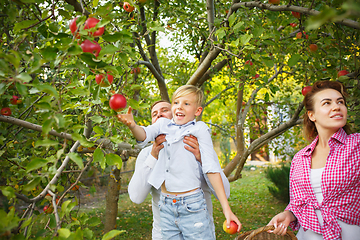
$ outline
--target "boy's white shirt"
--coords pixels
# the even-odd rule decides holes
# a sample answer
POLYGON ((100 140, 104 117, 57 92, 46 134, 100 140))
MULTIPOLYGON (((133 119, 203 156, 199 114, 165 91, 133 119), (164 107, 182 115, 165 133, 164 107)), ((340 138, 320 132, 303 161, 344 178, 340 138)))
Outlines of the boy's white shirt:
POLYGON ((202 162, 202 173, 218 173, 222 172, 221 168, 214 150, 209 129, 205 123, 194 120, 183 125, 177 125, 171 120, 164 118, 159 119, 153 124, 147 127, 143 127, 146 133, 146 138, 143 142, 139 142, 139 146, 145 146, 149 141, 153 141, 159 134, 166 134, 166 140, 163 150, 159 152, 159 158, 149 178, 149 183, 158 190, 165 180, 166 189, 171 192, 183 192, 195 189, 201 187, 201 176, 197 162, 194 155, 189 151, 184 148, 183 137, 189 135, 195 136, 198 140, 202 162))

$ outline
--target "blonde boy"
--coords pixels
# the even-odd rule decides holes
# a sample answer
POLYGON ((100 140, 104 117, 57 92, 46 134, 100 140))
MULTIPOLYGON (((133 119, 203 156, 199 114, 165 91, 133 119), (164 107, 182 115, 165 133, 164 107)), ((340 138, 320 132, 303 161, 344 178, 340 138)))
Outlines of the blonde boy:
POLYGON ((202 158, 202 170, 207 176, 222 206, 224 214, 227 220, 228 227, 231 221, 235 221, 238 225, 238 232, 242 226, 236 216, 232 213, 227 200, 220 174, 221 169, 219 163, 215 161, 213 146, 209 130, 206 124, 200 121, 194 119, 201 114, 202 110, 201 104, 203 99, 203 92, 198 88, 191 85, 184 85, 176 90, 173 96, 171 109, 173 116, 172 120, 164 118, 160 119, 153 124, 147 127, 143 127, 136 124, 131 113, 132 108, 129 108, 128 114, 122 114, 118 115, 118 119, 128 126, 137 140, 142 142, 141 145, 153 140, 160 134, 166 134, 166 143, 164 143, 164 149, 160 151, 158 160, 149 178, 149 183, 158 190, 161 186, 161 197, 159 202, 162 234, 164 239, 214 239, 211 229, 210 221, 205 202, 204 196, 200 187, 202 174, 201 174, 193 154, 184 148, 183 137, 189 135, 195 136, 198 140, 202 158))

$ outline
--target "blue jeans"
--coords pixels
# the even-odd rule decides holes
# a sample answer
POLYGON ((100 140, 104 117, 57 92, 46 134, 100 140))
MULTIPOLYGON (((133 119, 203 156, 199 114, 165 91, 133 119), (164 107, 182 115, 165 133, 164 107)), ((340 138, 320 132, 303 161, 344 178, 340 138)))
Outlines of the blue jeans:
POLYGON ((215 240, 215 237, 213 233, 204 195, 202 190, 191 195, 181 197, 161 195, 159 203, 161 223, 160 223, 163 240, 171 239, 172 240, 188 239, 195 240, 215 240))

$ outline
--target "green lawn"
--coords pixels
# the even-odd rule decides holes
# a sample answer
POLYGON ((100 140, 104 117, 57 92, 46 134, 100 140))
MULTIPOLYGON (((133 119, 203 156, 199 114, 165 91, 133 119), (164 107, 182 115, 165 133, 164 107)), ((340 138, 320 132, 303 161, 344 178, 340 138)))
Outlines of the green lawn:
MULTIPOLYGON (((231 195, 229 200, 232 210, 237 216, 243 225, 242 232, 256 229, 257 228, 266 225, 275 214, 284 210, 287 204, 277 201, 269 192, 267 186, 272 184, 265 176, 264 170, 260 168, 254 171, 246 170, 242 172, 243 178, 231 183, 231 195)), ((115 239, 151 239, 152 220, 151 201, 150 194, 143 203, 138 205, 131 202, 127 194, 121 194, 119 201, 119 207, 117 225, 117 229, 127 231, 115 239)), ((234 237, 224 232, 222 226, 225 219, 223 215, 219 201, 213 198, 214 214, 214 219, 216 230, 216 235, 218 240, 225 239, 234 239, 234 237)), ((95 209, 91 213, 103 218, 104 209, 95 209)), ((102 229, 98 225, 97 229, 102 229)))

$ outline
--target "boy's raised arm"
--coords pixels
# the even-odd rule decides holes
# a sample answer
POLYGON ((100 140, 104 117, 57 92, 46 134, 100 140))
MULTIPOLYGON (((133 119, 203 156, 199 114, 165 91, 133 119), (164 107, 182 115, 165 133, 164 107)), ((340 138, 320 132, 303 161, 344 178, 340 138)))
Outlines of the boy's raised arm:
POLYGON ((126 114, 118 114, 117 116, 118 120, 125 124, 130 129, 133 134, 134 137, 139 141, 144 141, 146 138, 146 133, 144 129, 135 123, 132 112, 133 109, 130 106, 126 114))

